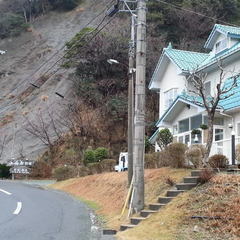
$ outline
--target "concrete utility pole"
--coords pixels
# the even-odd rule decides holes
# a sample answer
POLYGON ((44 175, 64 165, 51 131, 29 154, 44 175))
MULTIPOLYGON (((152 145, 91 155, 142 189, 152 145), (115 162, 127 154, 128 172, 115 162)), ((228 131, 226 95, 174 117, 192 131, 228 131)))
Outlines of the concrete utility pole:
POLYGON ((137 36, 136 59, 136 76, 135 99, 135 118, 134 120, 135 124, 134 149, 134 157, 133 161, 134 165, 133 170, 134 177, 133 182, 133 190, 134 194, 133 199, 133 203, 132 207, 135 213, 141 211, 144 207, 144 165, 145 143, 145 93, 146 65, 146 0, 138 0, 137 9, 137 14, 138 18, 137 21, 137 36))
POLYGON ((134 116, 134 112, 133 108, 134 104, 134 69, 135 49, 135 17, 136 16, 132 15, 131 20, 132 21, 131 26, 131 37, 129 53, 129 72, 128 93, 128 186, 130 186, 132 181, 133 173, 133 145, 134 127, 133 120, 134 116))

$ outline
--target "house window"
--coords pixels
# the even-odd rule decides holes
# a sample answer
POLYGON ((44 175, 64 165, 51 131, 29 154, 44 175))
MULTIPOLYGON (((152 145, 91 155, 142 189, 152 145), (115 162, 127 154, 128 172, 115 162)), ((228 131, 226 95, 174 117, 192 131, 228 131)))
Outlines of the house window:
POLYGON ((179 133, 183 133, 184 132, 189 131, 189 119, 185 119, 181 121, 179 121, 179 133))
POLYGON ((205 96, 208 96, 206 97, 211 96, 211 82, 209 82, 211 81, 207 82, 204 84, 205 96))
POLYGON ((166 111, 174 101, 176 98, 178 94, 177 88, 173 88, 165 92, 164 93, 164 105, 166 111))
POLYGON ((199 128, 202 123, 202 115, 200 115, 202 114, 191 117, 191 130, 194 129, 199 128))
POLYGON ((216 128, 215 131, 215 139, 214 137, 215 141, 217 141, 223 140, 223 129, 220 129, 216 128))
POLYGON ((217 42, 215 46, 216 50, 215 52, 216 54, 227 48, 227 39, 226 38, 222 40, 218 42, 217 42))

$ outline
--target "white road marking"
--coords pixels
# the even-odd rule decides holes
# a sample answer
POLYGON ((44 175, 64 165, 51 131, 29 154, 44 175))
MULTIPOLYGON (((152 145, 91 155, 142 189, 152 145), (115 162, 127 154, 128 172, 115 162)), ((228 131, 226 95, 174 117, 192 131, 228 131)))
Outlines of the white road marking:
POLYGON ((2 192, 8 195, 12 195, 13 194, 2 189, 0 189, 0 192, 2 192))
POLYGON ((18 215, 20 212, 22 208, 22 202, 18 202, 17 204, 17 208, 16 209, 13 213, 14 215, 18 215))

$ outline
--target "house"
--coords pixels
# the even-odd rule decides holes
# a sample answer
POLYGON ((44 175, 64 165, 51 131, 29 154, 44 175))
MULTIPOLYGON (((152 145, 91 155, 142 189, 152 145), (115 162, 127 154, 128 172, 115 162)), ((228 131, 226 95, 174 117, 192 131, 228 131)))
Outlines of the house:
MULTIPOLYGON (((169 128, 173 135, 175 141, 182 142, 189 145, 195 143, 205 144, 207 137, 207 131, 199 128, 201 124, 207 124, 207 114, 205 109, 202 104, 198 104, 193 99, 190 89, 192 89, 192 83, 188 80, 189 75, 194 72, 206 74, 205 89, 207 95, 213 96, 216 90, 216 86, 220 78, 220 73, 219 62, 224 69, 224 85, 225 87, 231 83, 232 77, 240 72, 240 28, 231 26, 216 24, 209 36, 204 47, 209 50, 209 53, 203 53, 174 49, 171 44, 166 48, 164 48, 152 77, 149 87, 150 90, 157 91, 159 95, 159 119, 156 124, 157 130, 150 138, 150 142, 156 146, 155 151, 160 150, 156 142, 157 134, 161 128, 169 128), (191 134, 193 129, 199 129, 201 132, 198 136, 191 134)), ((215 117, 214 124, 214 136, 211 154, 220 153, 226 155, 231 161, 231 141, 232 135, 236 135, 236 144, 240 143, 240 79, 237 79, 238 85, 233 89, 233 94, 230 98, 220 101, 215 117)))

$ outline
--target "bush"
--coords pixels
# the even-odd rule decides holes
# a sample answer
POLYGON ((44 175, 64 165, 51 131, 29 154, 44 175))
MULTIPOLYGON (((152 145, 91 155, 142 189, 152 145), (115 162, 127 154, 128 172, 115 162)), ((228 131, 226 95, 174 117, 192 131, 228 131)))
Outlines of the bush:
POLYGON ((114 159, 105 159, 101 161, 102 170, 105 172, 110 172, 115 171, 115 168, 114 168, 117 163, 118 162, 114 159))
POLYGON ((62 181, 70 178, 76 177, 76 171, 75 167, 71 166, 62 166, 60 167, 59 167, 55 169, 54 170, 53 174, 54 178, 58 181, 62 181))
POLYGON ((102 173, 103 172, 103 168, 100 162, 94 162, 96 163, 91 163, 87 165, 89 172, 90 175, 102 173))
POLYGON ((194 166, 195 168, 199 168, 202 164, 205 152, 205 148, 204 146, 199 144, 200 145, 191 145, 187 151, 186 150, 185 156, 187 161, 191 162, 194 166))
POLYGON ((148 153, 150 154, 145 154, 145 168, 159 168, 168 166, 172 165, 170 163, 170 157, 167 151, 164 150, 160 152, 148 153))
POLYGON ((168 145, 166 149, 167 153, 167 156, 169 156, 169 162, 171 167, 176 168, 181 168, 185 167, 185 153, 187 149, 187 146, 185 144, 181 143, 173 143, 169 145, 168 145))
POLYGON ((199 178, 199 182, 202 184, 206 183, 206 182, 210 181, 210 179, 214 176, 214 172, 212 170, 208 169, 203 169, 200 174, 199 178))
POLYGON ((43 161, 36 161, 33 166, 32 171, 31 169, 31 174, 30 176, 34 178, 48 178, 52 176, 52 169, 50 165, 43 161))
POLYGON ((84 160, 85 164, 90 163, 96 162, 95 161, 95 154, 94 150, 89 149, 85 151, 84 156, 84 160))
POLYGON ((9 13, 5 13, 0 15, 0 38, 4 38, 12 36, 16 36, 18 35, 28 27, 29 26, 25 24, 25 20, 24 19, 21 15, 17 14, 9 13))
POLYGON ((100 161, 104 159, 108 158, 108 151, 107 149, 103 147, 101 147, 97 148, 94 152, 95 156, 95 161, 100 161))
POLYGON ((5 164, 0 164, 0 178, 9 178, 11 175, 10 171, 10 167, 5 164))
POLYGON ((172 134, 168 128, 167 128, 160 130, 158 134, 158 138, 157 141, 159 145, 162 149, 165 149, 171 142, 172 144, 173 139, 173 135, 172 134))
POLYGON ((82 1, 76 0, 50 0, 50 2, 53 6, 54 8, 66 10, 71 10, 78 6, 78 4, 82 1))
POLYGON ((228 161, 227 157, 221 154, 216 154, 210 157, 208 162, 211 167, 214 168, 226 168, 228 163, 228 161))

